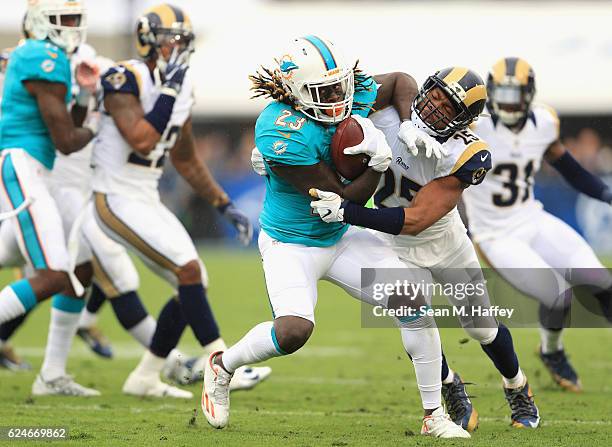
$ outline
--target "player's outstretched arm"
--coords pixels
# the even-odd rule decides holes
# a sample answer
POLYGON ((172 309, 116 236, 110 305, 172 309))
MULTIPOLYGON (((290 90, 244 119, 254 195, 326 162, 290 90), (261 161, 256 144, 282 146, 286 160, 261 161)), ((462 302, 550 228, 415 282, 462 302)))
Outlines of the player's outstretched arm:
POLYGON ((413 77, 405 73, 399 72, 391 72, 393 73, 375 75, 374 80, 380 86, 377 92, 377 97, 374 106, 374 110, 380 110, 389 106, 394 106, 398 113, 402 121, 410 119, 411 115, 411 105, 418 92, 418 85, 413 77))
POLYGON ((138 97, 130 93, 105 93, 104 104, 105 109, 111 116, 120 133, 134 151, 147 156, 155 147, 160 140, 162 136, 150 122, 145 119, 145 114, 138 97))
POLYGON ((600 179, 585 169, 576 161, 559 140, 551 144, 548 148, 544 155, 545 160, 549 163, 577 190, 591 197, 607 203, 612 204, 612 190, 600 179))
POLYGON ((192 121, 190 117, 184 124, 177 142, 170 152, 170 157, 174 166, 179 174, 189 183, 196 193, 208 201, 214 206, 218 207, 229 203, 229 198, 226 193, 213 177, 205 163, 200 159, 195 150, 192 127, 192 121))
POLYGON ((453 175, 434 180, 423 187, 418 193, 413 202, 413 206, 409 208, 397 207, 393 208, 369 209, 341 198, 337 193, 312 188, 309 193, 311 197, 320 199, 310 203, 314 210, 326 222, 343 222, 395 235, 403 234, 415 236, 432 225, 449 212, 456 206, 466 185, 453 175))
POLYGON ((381 173, 367 167, 366 171, 348 185, 343 185, 340 181, 336 173, 323 161, 313 165, 299 166, 282 165, 278 164, 270 166, 274 172, 288 182, 304 195, 309 196, 309 189, 314 188, 325 191, 331 191, 350 201, 360 204, 365 204, 373 194, 380 180, 381 173))
POLYGON ((42 117, 49 131, 52 140, 56 148, 64 154, 69 154, 77 151, 83 148, 94 137, 94 133, 89 129, 74 126, 73 120, 66 107, 65 100, 67 89, 64 84, 44 81, 25 81, 24 84, 27 90, 36 100, 42 117))
POLYGON ((234 205, 227 194, 214 178, 206 165, 199 157, 195 149, 191 118, 189 118, 183 126, 181 133, 177 142, 170 152, 170 157, 173 164, 179 173, 192 187, 196 192, 214 206, 236 229, 238 233, 238 240, 245 246, 252 242, 253 228, 249 218, 234 205))

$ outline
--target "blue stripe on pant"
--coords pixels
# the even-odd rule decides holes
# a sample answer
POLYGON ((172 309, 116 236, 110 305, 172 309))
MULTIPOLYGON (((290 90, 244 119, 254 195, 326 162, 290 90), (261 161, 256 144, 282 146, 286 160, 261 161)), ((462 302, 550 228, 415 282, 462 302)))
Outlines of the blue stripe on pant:
MULTIPOLYGON (((30 211, 26 209, 19 214, 17 219, 22 233, 27 253, 34 268, 39 269, 47 269, 48 267, 44 253, 30 211)), ((13 161, 10 153, 4 156, 1 175, 4 186, 13 208, 19 207, 25 200, 19 180, 15 171, 13 161)))

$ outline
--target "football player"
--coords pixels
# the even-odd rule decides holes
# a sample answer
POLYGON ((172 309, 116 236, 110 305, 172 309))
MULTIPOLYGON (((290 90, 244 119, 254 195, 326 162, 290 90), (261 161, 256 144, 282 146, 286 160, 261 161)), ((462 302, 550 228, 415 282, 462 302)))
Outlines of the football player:
POLYGON ((66 374, 65 366, 72 339, 83 304, 82 287, 78 279, 88 276, 86 271, 77 269, 75 277, 68 252, 66 239, 57 205, 49 192, 49 179, 55 158, 55 148, 66 154, 79 151, 95 136, 92 128, 79 127, 85 115, 83 108, 73 107, 71 116, 66 107, 71 100, 71 70, 68 58, 84 39, 86 16, 83 4, 78 1, 42 0, 28 5, 26 24, 30 37, 12 52, 5 76, 0 126, 1 174, 4 194, 0 197, 0 204, 4 218, 15 217, 13 221, 6 221, 0 228, 3 245, 2 265, 9 265, 18 258, 24 259, 35 272, 30 278, 19 280, 0 290, 0 324, 24 314, 48 297, 53 296, 51 319, 44 364, 33 388, 50 386, 62 390, 62 394, 99 395, 97 391, 82 387, 66 374))
MULTIPOLYGON (((229 382, 235 370, 242 365, 296 352, 307 342, 314 328, 318 280, 327 280, 341 287, 352 296, 368 303, 394 307, 402 300, 397 296, 385 297, 381 303, 361 292, 361 269, 366 267, 379 268, 403 268, 405 264, 373 233, 338 223, 326 224, 312 214, 308 192, 313 183, 318 189, 331 190, 364 204, 371 196, 391 161, 391 151, 382 133, 366 117, 373 111, 393 104, 402 118, 410 118, 410 105, 417 92, 416 83, 410 76, 400 73, 370 77, 348 64, 333 44, 317 36, 311 35, 295 39, 279 59, 277 68, 252 77, 256 93, 273 99, 259 116, 255 129, 255 141, 263 155, 266 172, 266 196, 260 220, 262 230, 258 239, 273 319, 255 326, 237 343, 227 350, 213 353, 206 365, 202 398, 202 409, 209 423, 216 428, 226 427, 229 419, 229 382), (355 152, 370 155, 369 167, 350 184, 342 184, 331 167, 330 142, 336 125, 352 113, 359 117, 364 133, 364 144, 354 148, 355 152)), ((413 360, 424 409, 423 433, 439 437, 470 437, 469 433, 452 422, 441 406, 440 375, 441 360, 439 334, 432 317, 423 316, 403 321, 397 320, 405 350, 413 360)), ((418 137, 419 146, 430 144, 430 152, 440 145, 409 122, 402 133, 418 137)), ((417 296, 414 303, 425 302, 425 297, 417 296)), ((406 137, 414 148, 416 139, 406 137)))
MULTIPOLYGON (((189 59, 194 49, 194 37, 190 20, 183 10, 164 3, 148 10, 137 22, 137 46, 141 58, 117 64, 103 75, 104 111, 93 154, 94 175, 93 182, 94 197, 92 213, 104 232, 118 242, 132 250, 156 273, 171 284, 179 292, 163 307, 146 352, 137 368, 131 373, 123 387, 124 393, 141 396, 191 398, 193 393, 165 384, 159 377, 167 357, 176 346, 185 327, 191 327, 205 354, 226 348, 206 296, 207 276, 193 243, 180 221, 161 203, 157 187, 165 159, 169 156, 175 167, 197 193, 206 198, 235 226, 243 243, 248 244, 252 236, 252 227, 247 217, 235 207, 225 192, 216 182, 195 152, 191 118, 193 95, 189 69, 189 59)), ((134 313, 126 310, 135 304, 133 293, 128 301, 124 300, 123 313, 128 319, 134 313)), ((261 380, 271 372, 268 368, 260 370, 257 381, 261 380)), ((110 286, 114 276, 108 275, 110 286)))
MULTIPOLYGON (((510 406, 512 423, 516 427, 537 427, 540 419, 527 380, 520 367, 509 330, 492 317, 474 317, 471 308, 489 308, 490 304, 478 258, 457 210, 457 204, 464 191, 471 185, 480 185, 491 166, 490 147, 467 127, 482 114, 487 96, 484 81, 473 71, 459 66, 439 70, 424 82, 412 105, 412 122, 444 144, 448 155, 440 160, 415 156, 407 152, 398 135, 402 120, 395 109, 389 108, 373 114, 371 118, 375 125, 384 132, 393 152, 393 161, 373 198, 378 209, 368 209, 335 193, 317 190, 311 193, 320 200, 312 202, 313 208, 325 222, 343 222, 389 233, 386 239, 401 259, 428 271, 437 283, 458 285, 473 284, 476 290, 485 292, 469 294, 466 300, 449 295, 449 299, 455 307, 463 308, 466 312, 460 319, 462 326, 470 336, 479 342, 502 376, 505 396, 510 406)), ((459 425, 470 431, 476 428, 479 418, 467 397, 463 383, 457 373, 450 377, 443 362, 443 392, 452 419, 459 425)))
POLYGON ((567 358, 562 341, 562 329, 569 305, 566 295, 573 285, 586 285, 591 287, 607 318, 611 320, 612 277, 603 266, 584 239, 565 223, 542 209, 542 204, 533 197, 534 176, 540 168, 543 159, 553 167, 578 191, 603 202, 612 204, 612 192, 608 186, 581 166, 566 149, 559 138, 559 119, 552 108, 532 102, 536 93, 534 71, 524 59, 508 56, 498 61, 490 71, 487 82, 489 97, 487 107, 491 117, 475 122, 474 131, 494 147, 492 170, 479 188, 470 188, 464 196, 470 232, 484 259, 518 290, 540 302, 539 316, 541 332, 540 358, 560 387, 576 392, 581 390, 581 384, 577 374, 567 358))

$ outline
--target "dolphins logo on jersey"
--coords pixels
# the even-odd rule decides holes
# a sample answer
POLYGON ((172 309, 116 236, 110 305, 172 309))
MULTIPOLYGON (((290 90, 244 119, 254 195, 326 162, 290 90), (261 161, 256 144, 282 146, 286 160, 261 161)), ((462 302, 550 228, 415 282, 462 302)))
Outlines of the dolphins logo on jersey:
POLYGON ((288 147, 288 145, 286 142, 278 140, 279 141, 275 141, 272 145, 272 149, 275 153, 276 155, 280 155, 286 151, 288 147))

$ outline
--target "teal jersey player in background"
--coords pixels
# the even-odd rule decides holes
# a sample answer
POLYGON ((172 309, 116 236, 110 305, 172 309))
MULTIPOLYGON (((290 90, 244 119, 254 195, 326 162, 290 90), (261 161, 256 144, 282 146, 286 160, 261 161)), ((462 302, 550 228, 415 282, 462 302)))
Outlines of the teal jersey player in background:
POLYGON ((31 81, 38 81, 61 84, 67 89, 64 98, 66 106, 71 102, 71 73, 69 59, 64 51, 49 41, 27 39, 24 44, 17 47, 11 54, 5 77, 2 104, 2 118, 0 122, 0 149, 21 148, 41 163, 48 169, 52 169, 55 156, 55 147, 38 105, 37 98, 30 94, 24 82, 31 81))
MULTIPOLYGON (((361 290, 361 268, 385 269, 405 267, 388 245, 371 232, 344 224, 332 225, 323 223, 311 212, 309 188, 324 189, 324 185, 343 197, 365 205, 391 161, 391 151, 383 135, 367 117, 371 111, 394 105, 403 120, 408 120, 411 114, 410 105, 417 92, 416 82, 409 75, 398 73, 370 77, 361 73, 354 64, 347 64, 332 43, 313 35, 295 39, 286 53, 278 59, 278 68, 251 77, 257 96, 266 96, 273 99, 258 118, 255 131, 255 141, 263 156, 267 174, 265 200, 258 243, 263 262, 267 290, 274 320, 261 323, 253 328, 236 344, 224 352, 213 353, 206 365, 202 402, 202 408, 210 424, 217 428, 225 428, 229 419, 229 382, 235 370, 244 365, 295 352, 306 343, 314 329, 318 281, 324 279, 337 285, 355 298, 374 305, 374 298, 361 290), (367 169, 350 183, 343 183, 334 170, 330 154, 330 143, 337 124, 352 114, 364 130, 364 142, 344 152, 368 154, 370 159, 367 169)), ((428 425, 427 434, 446 437, 469 437, 468 433, 448 419, 441 406, 441 356, 421 363, 424 347, 440 349, 440 339, 433 317, 422 316, 405 323, 398 321, 405 350, 413 358, 420 360, 414 364, 428 425), (434 377, 432 384, 419 381, 424 377, 434 377)), ((386 297, 376 304, 388 307, 390 299, 386 297)))
MULTIPOLYGON (((34 275, 5 286, 0 292, 0 324, 25 314, 39 302, 53 296, 50 327, 45 356, 41 371, 33 385, 32 394, 97 395, 97 391, 80 386, 66 373, 65 367, 72 339, 76 329, 83 304, 83 286, 72 275, 72 262, 69 256, 60 213, 48 186, 56 149, 65 154, 80 150, 94 137, 92 129, 80 127, 86 112, 86 107, 72 106, 72 117, 67 108, 71 98, 71 75, 69 56, 83 40, 85 29, 85 11, 81 2, 76 0, 40 0, 29 4, 23 28, 29 38, 11 54, 6 71, 0 123, 0 202, 0 210, 6 219, 0 227, 0 263, 2 267, 23 265, 24 260, 35 271, 34 275)), ((83 278, 89 276, 87 272, 77 270, 76 277, 83 278)), ((80 78, 86 82, 91 80, 82 73, 80 78)))

